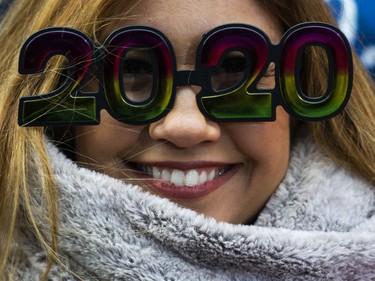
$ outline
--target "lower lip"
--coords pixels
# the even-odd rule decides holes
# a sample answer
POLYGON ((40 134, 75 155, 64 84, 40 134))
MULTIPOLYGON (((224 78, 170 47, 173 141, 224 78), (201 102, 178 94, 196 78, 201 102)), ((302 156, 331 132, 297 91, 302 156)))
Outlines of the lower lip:
POLYGON ((156 193, 165 197, 179 199, 196 199, 204 196, 211 193, 220 187, 239 171, 240 167, 239 165, 233 167, 222 175, 214 179, 203 184, 189 187, 190 186, 176 186, 167 182, 160 180, 153 180, 147 181, 147 185, 150 189, 156 193))

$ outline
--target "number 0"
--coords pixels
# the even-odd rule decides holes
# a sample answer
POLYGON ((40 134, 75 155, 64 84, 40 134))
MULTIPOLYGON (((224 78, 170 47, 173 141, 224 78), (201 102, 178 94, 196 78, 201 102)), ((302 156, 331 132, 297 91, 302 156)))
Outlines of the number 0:
POLYGON ((280 62, 280 89, 284 102, 285 108, 291 115, 298 116, 299 119, 310 120, 318 120, 330 118, 340 112, 346 104, 349 98, 352 84, 352 59, 350 46, 345 37, 339 30, 335 29, 331 26, 320 23, 316 25, 309 23, 296 26, 290 30, 285 34, 281 43, 282 47, 280 62), (298 53, 308 46, 313 46, 315 45, 320 46, 329 53, 328 56, 332 61, 329 68, 329 83, 327 91, 323 96, 316 98, 307 97, 303 92, 300 86, 298 66, 298 53))

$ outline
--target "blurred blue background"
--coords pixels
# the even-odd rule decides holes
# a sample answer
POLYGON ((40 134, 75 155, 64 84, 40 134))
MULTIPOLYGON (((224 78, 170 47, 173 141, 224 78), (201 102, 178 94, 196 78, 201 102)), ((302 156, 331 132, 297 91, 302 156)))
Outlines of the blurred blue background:
POLYGON ((325 0, 330 6, 333 14, 337 20, 340 28, 346 35, 352 45, 359 55, 363 64, 368 68, 371 73, 373 78, 375 78, 375 0, 325 0))

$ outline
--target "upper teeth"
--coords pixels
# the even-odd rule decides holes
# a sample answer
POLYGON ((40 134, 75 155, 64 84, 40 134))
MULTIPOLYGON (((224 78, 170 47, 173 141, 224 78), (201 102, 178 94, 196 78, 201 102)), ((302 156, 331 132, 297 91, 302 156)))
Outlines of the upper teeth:
POLYGON ((214 179, 219 176, 224 172, 224 169, 217 169, 201 170, 199 171, 195 169, 184 171, 176 169, 167 169, 154 167, 150 167, 142 166, 142 170, 147 173, 154 178, 159 179, 163 179, 161 180, 167 181, 177 186, 194 186, 198 185, 203 184, 214 179))

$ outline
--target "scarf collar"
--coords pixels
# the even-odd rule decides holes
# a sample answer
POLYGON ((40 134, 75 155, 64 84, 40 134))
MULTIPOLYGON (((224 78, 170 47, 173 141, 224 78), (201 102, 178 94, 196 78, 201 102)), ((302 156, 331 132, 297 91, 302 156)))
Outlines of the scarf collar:
POLYGON ((224 280, 317 279, 328 279, 340 277, 345 280, 360 278, 370 279, 375 277, 375 189, 359 178, 339 167, 327 157, 310 141, 303 139, 293 146, 289 167, 285 178, 263 209, 254 225, 236 225, 216 221, 162 198, 143 191, 138 187, 78 166, 70 160, 51 143, 46 144, 59 187, 60 222, 59 247, 64 259, 69 260, 69 266, 89 280, 224 280))

